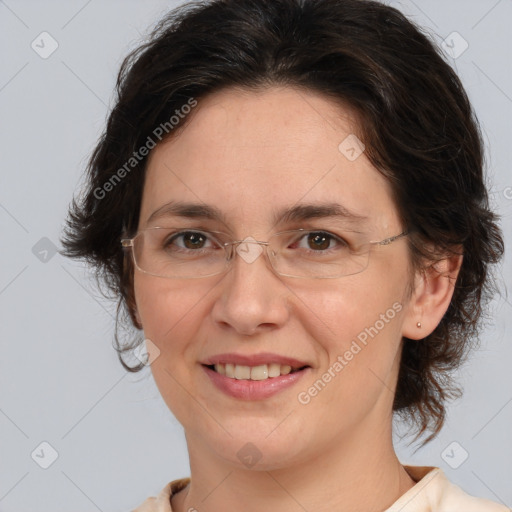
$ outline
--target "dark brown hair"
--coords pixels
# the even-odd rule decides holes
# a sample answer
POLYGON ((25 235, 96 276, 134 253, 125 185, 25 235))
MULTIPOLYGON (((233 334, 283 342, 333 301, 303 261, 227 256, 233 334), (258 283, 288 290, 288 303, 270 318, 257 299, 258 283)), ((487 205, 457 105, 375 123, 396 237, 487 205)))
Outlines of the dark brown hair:
MULTIPOLYGON (((359 114, 360 132, 370 162, 390 180, 403 226, 412 233, 408 239, 414 269, 441 254, 449 254, 454 247, 462 246, 464 257, 449 309, 434 332, 419 342, 405 339, 393 410, 417 428, 416 440, 428 429, 433 432, 422 444, 432 440, 444 424, 446 399, 461 396, 450 375, 461 363, 478 340, 483 309, 495 290, 488 265, 501 259, 504 244, 494 215, 490 210, 483 175, 483 147, 479 125, 460 81, 429 37, 397 10, 378 2, 363 0, 219 0, 185 4, 162 19, 148 41, 125 58, 117 80, 117 98, 104 132, 89 162, 84 193, 72 202, 62 240, 65 256, 85 259, 95 267, 98 280, 118 301, 115 342, 121 364, 129 371, 138 371, 144 366, 129 367, 121 357, 141 340, 121 345, 118 335, 119 314, 123 315, 123 325, 137 325, 133 308, 133 265, 120 246, 121 236, 133 236, 137 229, 147 157, 140 157, 139 149, 161 139, 154 134, 157 127, 165 126, 166 138, 174 134, 169 119, 187 105, 225 87, 256 89, 275 85, 295 87, 318 92, 335 101, 350 105, 359 114), (434 243, 436 256, 426 251, 434 243)), ((187 122, 180 115, 179 129, 187 122)))

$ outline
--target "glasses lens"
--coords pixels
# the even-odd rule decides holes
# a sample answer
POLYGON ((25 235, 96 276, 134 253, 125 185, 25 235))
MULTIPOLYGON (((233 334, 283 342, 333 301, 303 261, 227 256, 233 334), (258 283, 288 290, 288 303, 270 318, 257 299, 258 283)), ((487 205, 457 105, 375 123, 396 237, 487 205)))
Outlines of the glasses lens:
POLYGON ((280 274, 292 277, 319 278, 333 278, 356 274, 363 271, 367 267, 369 258, 369 246, 364 246, 357 250, 341 239, 330 233, 319 231, 289 231, 276 234, 270 239, 269 256, 274 269, 280 274))
MULTIPOLYGON (((220 233, 213 233, 205 231, 188 230, 184 228, 147 228, 134 238, 133 253, 136 265, 141 271, 158 277, 197 278, 217 275, 227 270, 229 263, 223 243, 228 239, 220 233)), ((272 266, 277 273, 288 277, 317 278, 333 278, 356 274, 363 271, 367 267, 369 258, 369 244, 356 249, 342 239, 328 232, 319 231, 294 230, 275 234, 269 239, 268 254, 272 266)))
POLYGON ((139 269, 149 274, 161 277, 192 278, 204 277, 221 273, 226 267, 227 263, 225 250, 220 241, 215 238, 211 233, 200 231, 172 228, 150 228, 138 234, 134 241, 134 258, 139 269))

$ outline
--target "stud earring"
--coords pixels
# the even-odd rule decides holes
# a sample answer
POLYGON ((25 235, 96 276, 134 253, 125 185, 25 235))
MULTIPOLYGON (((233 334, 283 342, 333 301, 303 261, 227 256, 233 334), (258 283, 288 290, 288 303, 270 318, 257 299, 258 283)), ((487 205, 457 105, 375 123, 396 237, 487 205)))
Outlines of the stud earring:
POLYGON ((417 322, 416 326, 417 324, 417 328, 421 328, 422 325, 421 322, 417 322))

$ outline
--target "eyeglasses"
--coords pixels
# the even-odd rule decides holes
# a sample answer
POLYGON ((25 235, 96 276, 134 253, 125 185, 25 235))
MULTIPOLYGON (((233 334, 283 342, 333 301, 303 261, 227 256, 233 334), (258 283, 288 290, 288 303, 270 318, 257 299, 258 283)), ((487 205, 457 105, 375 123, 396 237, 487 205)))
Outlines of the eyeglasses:
POLYGON ((385 246, 407 235, 406 231, 380 241, 364 243, 354 247, 342 238, 328 231, 299 229, 279 232, 272 235, 267 242, 255 240, 251 237, 237 241, 230 241, 228 234, 217 231, 206 231, 187 228, 161 227, 151 227, 140 231, 136 236, 130 239, 122 238, 121 243, 123 248, 130 248, 136 268, 140 271, 154 276, 168 278, 199 278, 217 275, 225 272, 231 267, 235 250, 243 260, 250 264, 259 257, 265 246, 267 257, 273 270, 279 275, 298 278, 336 278, 360 273, 367 268, 371 249, 375 246, 385 246))

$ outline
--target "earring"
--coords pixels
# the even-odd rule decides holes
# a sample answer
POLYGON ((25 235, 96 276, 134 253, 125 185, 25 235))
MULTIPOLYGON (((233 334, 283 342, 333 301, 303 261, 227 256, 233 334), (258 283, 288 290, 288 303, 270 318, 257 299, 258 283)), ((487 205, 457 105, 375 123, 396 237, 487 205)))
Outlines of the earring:
POLYGON ((417 322, 416 326, 418 327, 416 328, 421 328, 422 325, 421 322, 417 322))

